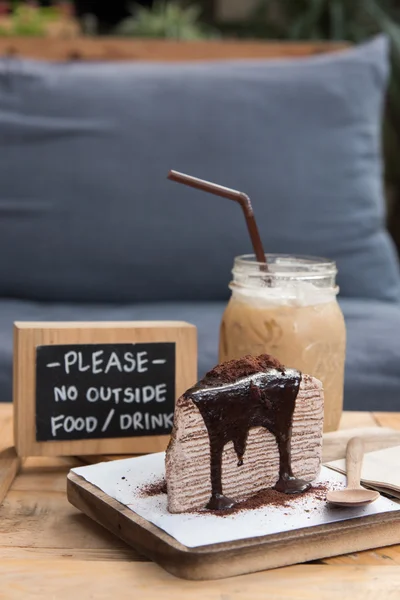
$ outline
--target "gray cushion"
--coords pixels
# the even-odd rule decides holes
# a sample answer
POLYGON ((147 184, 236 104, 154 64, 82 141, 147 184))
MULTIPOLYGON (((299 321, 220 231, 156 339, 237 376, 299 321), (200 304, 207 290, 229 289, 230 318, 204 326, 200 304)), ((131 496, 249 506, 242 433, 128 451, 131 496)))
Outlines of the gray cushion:
POLYGON ((358 301, 346 299, 342 299, 341 304, 346 320, 348 337, 347 346, 345 388, 345 408, 351 410, 400 411, 400 344, 399 340, 400 324, 400 306, 374 301, 358 301))
POLYGON ((384 209, 381 178, 380 121, 388 70, 387 41, 382 36, 364 45, 332 55, 284 61, 262 61, 192 64, 51 64, 0 58, 0 269, 0 295, 58 301, 133 302, 175 300, 224 300, 234 256, 252 250, 239 206, 166 181, 167 170, 174 168, 242 190, 250 194, 267 251, 322 255, 338 260, 341 287, 344 296, 400 300, 398 264, 389 238, 383 227, 384 209))
MULTIPOLYGON (((398 341, 398 333, 400 329, 400 307, 383 302, 346 299, 341 301, 347 324, 348 340, 345 391, 345 408, 349 410, 369 410, 400 411, 400 345, 398 341)), ((12 341, 12 321, 17 320, 40 321, 45 320, 108 320, 161 319, 184 320, 198 325, 199 343, 199 375, 201 376, 217 362, 218 335, 221 318, 225 303, 221 302, 209 303, 177 303, 129 306, 118 306, 45 304, 22 301, 0 300, 0 401, 11 399, 12 341)))

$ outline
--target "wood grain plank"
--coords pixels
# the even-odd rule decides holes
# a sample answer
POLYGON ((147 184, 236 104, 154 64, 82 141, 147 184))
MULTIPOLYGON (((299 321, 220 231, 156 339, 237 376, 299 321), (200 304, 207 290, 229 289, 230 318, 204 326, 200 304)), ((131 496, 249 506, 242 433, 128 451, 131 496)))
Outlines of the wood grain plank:
POLYGON ((373 412, 373 416, 377 423, 382 427, 389 427, 400 431, 400 413, 388 412, 373 412))
POLYGON ((8 402, 4 402, 0 401, 0 423, 2 418, 7 416, 10 415, 12 416, 13 411, 12 408, 12 404, 8 402))
POLYGON ((12 421, 12 404, 0 404, 0 506, 13 482, 20 467, 20 461, 13 446, 12 421))
MULTIPOLYGON (((148 558, 136 554, 130 547, 122 548, 114 548, 110 546, 109 548, 68 548, 22 547, 14 546, 0 547, 0 561, 5 559, 24 560, 41 560, 46 559, 98 561, 130 561, 149 562, 148 558)), ((2 597, 0 590, 0 599, 2 597)))
POLYGON ((348 554, 343 556, 334 557, 327 559, 323 559, 323 564, 338 565, 347 565, 352 564, 361 566, 400 565, 400 545, 399 545, 362 552, 348 554))
POLYGON ((13 407, 11 403, 0 403, 0 449, 5 449, 5 448, 13 446, 13 407))
MULTIPOLYGON (((66 480, 68 469, 57 467, 44 470, 23 468, 19 475, 15 480, 12 487, 12 492, 27 492, 30 494, 38 492, 39 493, 66 493, 66 480)), ((25 497, 21 494, 21 500, 25 497)))
POLYGON ((220 60, 228 59, 300 57, 340 50, 349 46, 347 42, 332 43, 328 42, 298 43, 231 40, 186 41, 136 39, 126 40, 119 38, 101 38, 97 39, 79 38, 70 40, 43 38, 5 38, 0 40, 0 55, 8 55, 58 61, 85 60, 119 61, 123 60, 166 61, 220 60))
POLYGON ((130 455, 88 455, 76 457, 81 463, 89 465, 94 464, 101 462, 109 462, 115 460, 121 460, 139 455, 132 454, 130 455))
POLYGON ((14 447, 11 447, 0 451, 0 505, 1 505, 11 486, 16 476, 20 466, 20 459, 17 455, 14 447))
POLYGON ((368 427, 364 428, 356 428, 340 430, 335 432, 330 432, 323 435, 323 463, 340 459, 345 457, 347 443, 349 439, 355 436, 360 437, 364 442, 364 448, 365 452, 371 452, 377 450, 388 448, 400 445, 400 431, 385 427, 368 427))
POLYGON ((342 416, 339 429, 363 428, 366 427, 375 427, 379 426, 375 420, 373 414, 369 412, 345 411, 342 416))
POLYGON ((76 560, 37 560, 33 561, 8 559, 0 562, 0 575, 3 597, 12 600, 25 600, 31 598, 56 598, 60 600, 69 600, 75 597, 105 600, 116 597, 120 600, 131 600, 133 596, 146 600, 153 600, 158 597, 167 600, 259 600, 313 600, 341 600, 349 598, 353 600, 388 600, 397 598, 400 587, 400 567, 395 566, 377 567, 310 565, 290 567, 267 572, 214 581, 197 582, 178 580, 152 563, 131 563, 127 561, 114 563, 103 561, 92 562, 76 560))
MULTIPOLYGON (((63 491, 50 491, 50 487, 57 487, 50 482, 41 490, 30 490, 24 491, 10 490, 0 509, 0 549, 24 547, 34 549, 47 549, 87 551, 88 561, 96 550, 111 550, 115 552, 122 552, 121 557, 126 559, 126 552, 129 552, 130 560, 137 560, 141 558, 138 553, 93 521, 82 514, 68 503, 65 492, 66 472, 63 478, 63 491)), ((19 476, 16 480, 16 487, 26 487, 17 481, 24 476, 19 476)))
POLYGON ((22 472, 30 472, 30 471, 39 473, 52 472, 60 468, 66 470, 82 464, 83 462, 73 457, 27 457, 23 462, 22 472))

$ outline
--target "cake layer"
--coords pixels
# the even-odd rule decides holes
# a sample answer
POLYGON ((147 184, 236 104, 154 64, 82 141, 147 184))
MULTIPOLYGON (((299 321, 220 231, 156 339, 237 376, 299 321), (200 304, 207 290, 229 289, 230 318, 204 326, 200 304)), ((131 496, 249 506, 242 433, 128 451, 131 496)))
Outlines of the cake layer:
MULTIPOLYGON (((168 509, 173 513, 205 508, 211 494, 210 465, 210 448, 208 432, 199 410, 191 400, 183 396, 178 400, 175 411, 174 426, 166 457, 166 475, 168 491, 168 509)), ((222 463, 222 474, 223 494, 237 501, 244 499, 266 488, 273 487, 278 480, 279 466, 279 457, 277 444, 274 436, 262 426, 250 429, 242 466, 238 466, 238 458, 231 441, 224 447, 222 463)), ((292 458, 291 462, 294 475, 307 481, 311 481, 316 478, 320 470, 322 454, 323 406, 323 394, 321 381, 303 374, 296 400, 293 418, 292 441, 292 458)))

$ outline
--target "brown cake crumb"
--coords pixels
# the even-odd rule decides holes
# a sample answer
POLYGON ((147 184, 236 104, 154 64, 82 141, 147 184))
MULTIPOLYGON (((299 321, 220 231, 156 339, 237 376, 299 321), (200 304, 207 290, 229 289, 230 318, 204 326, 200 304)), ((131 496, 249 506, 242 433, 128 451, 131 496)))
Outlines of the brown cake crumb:
MULTIPOLYGON (((287 508, 299 503, 306 497, 312 496, 316 501, 325 502, 327 493, 332 486, 328 487, 325 483, 321 483, 312 487, 303 493, 296 495, 290 495, 279 492, 273 489, 262 490, 253 496, 237 503, 231 509, 221 510, 195 510, 187 512, 194 514, 212 514, 221 517, 223 517, 248 510, 253 510, 269 506, 287 508)), ((163 494, 167 494, 167 484, 165 478, 160 480, 146 486, 140 490, 141 497, 151 497, 163 494)), ((311 512, 308 508, 304 512, 311 512)), ((290 513, 284 512, 286 516, 290 513)), ((314 506, 314 511, 318 508, 314 506)))
POLYGON ((216 366, 206 374, 202 381, 204 383, 210 383, 215 384, 216 382, 227 383, 232 383, 240 378, 249 376, 260 372, 264 372, 273 368, 279 370, 284 371, 285 367, 275 358, 267 354, 264 354, 256 357, 248 355, 238 360, 231 360, 216 366))
MULTIPOLYGON (((261 491, 247 499, 236 504, 233 508, 225 512, 237 512, 245 510, 250 510, 259 508, 263 506, 288 507, 290 504, 288 495, 272 489, 267 489, 261 491)), ((217 512, 221 514, 221 511, 217 512)))
MULTIPOLYGON (((231 509, 208 511, 206 512, 221 517, 223 517, 248 510, 252 510, 264 507, 270 506, 287 508, 299 503, 306 497, 312 496, 315 500, 325 502, 328 489, 327 485, 321 483, 300 494, 292 495, 285 494, 272 489, 266 489, 247 499, 236 504, 231 509)), ((198 514, 204 514, 204 511, 192 511, 198 514)), ((310 512, 308 509, 304 512, 310 512)), ((284 514, 287 515, 286 511, 284 514)))
POLYGON ((159 495, 163 494, 167 494, 167 484, 165 479, 164 478, 154 483, 150 484, 149 484, 142 489, 141 491, 141 495, 146 497, 150 497, 159 495))

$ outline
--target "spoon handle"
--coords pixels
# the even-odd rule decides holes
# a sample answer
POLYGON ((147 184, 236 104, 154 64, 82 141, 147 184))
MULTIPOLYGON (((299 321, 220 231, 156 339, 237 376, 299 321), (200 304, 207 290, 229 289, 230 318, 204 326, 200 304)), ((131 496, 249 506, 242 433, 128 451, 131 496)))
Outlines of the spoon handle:
POLYGON ((357 437, 355 437, 350 439, 347 445, 346 456, 347 483, 347 487, 352 489, 361 487, 360 485, 361 473, 364 451, 364 445, 362 439, 357 437))

